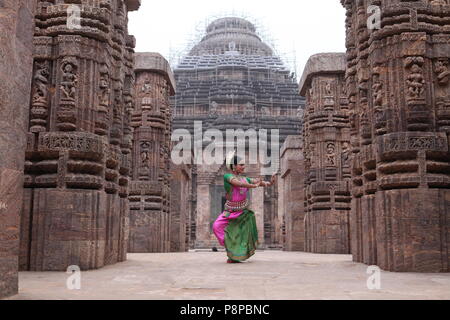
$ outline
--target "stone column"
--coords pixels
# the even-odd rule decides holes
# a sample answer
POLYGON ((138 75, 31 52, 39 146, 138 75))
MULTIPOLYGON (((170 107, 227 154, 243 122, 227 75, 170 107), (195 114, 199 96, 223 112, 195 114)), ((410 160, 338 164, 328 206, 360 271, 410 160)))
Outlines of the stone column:
POLYGON ((25 157, 25 190, 22 213, 20 266, 23 270, 48 271, 64 271, 71 265, 78 265, 82 270, 99 268, 125 259, 128 228, 128 177, 131 163, 129 158, 131 147, 129 116, 130 103, 133 99, 132 85, 134 81, 133 56, 134 38, 127 34, 128 11, 138 9, 140 1, 61 1, 56 2, 38 1, 34 39, 35 49, 27 150, 25 157))
POLYGON ((171 178, 170 189, 171 193, 170 212, 170 252, 181 252, 189 250, 189 227, 191 216, 191 206, 190 199, 192 184, 192 172, 191 165, 176 165, 172 164, 171 169, 171 178))
POLYGON ((136 79, 136 104, 131 116, 131 124, 134 130, 132 166, 132 181, 130 191, 130 231, 129 252, 137 253, 158 252, 168 252, 170 248, 169 242, 170 214, 170 178, 171 122, 172 111, 169 102, 169 97, 175 94, 175 83, 169 64, 159 53, 137 53, 135 69, 136 79))
POLYGON ((32 62, 33 47, 32 42, 36 1, 17 0, 15 1, 0 1, 0 108, 1 112, 0 127, 0 144, 3 151, 0 156, 0 298, 18 293, 18 265, 19 247, 20 213, 23 194, 23 177, 24 155, 26 147, 26 137, 29 109, 28 103, 31 84, 32 62))
POLYGON ((280 195, 279 202, 283 202, 282 210, 281 214, 284 218, 284 231, 285 235, 283 249, 286 251, 305 251, 305 234, 304 225, 305 209, 304 205, 305 199, 305 173, 302 136, 288 136, 284 144, 281 149, 281 160, 279 184, 279 189, 278 194, 280 195))
POLYGON ((306 66, 300 84, 300 94, 307 97, 304 121, 304 153, 306 164, 306 216, 305 221, 308 237, 306 241, 306 251, 316 253, 345 254, 350 253, 350 239, 349 216, 351 204, 350 187, 350 174, 349 143, 350 139, 348 109, 348 101, 346 97, 344 78, 345 72, 345 54, 337 53, 328 53, 311 56, 306 66))
POLYGON ((372 1, 341 1, 347 10, 347 92, 351 103, 353 167, 352 249, 355 261, 378 265, 385 270, 403 272, 450 272, 449 244, 450 186, 449 170, 450 166, 449 138, 450 130, 450 37, 447 27, 440 22, 450 16, 450 2, 442 0, 405 2, 390 0, 380 3, 380 29, 371 29, 370 24, 373 20, 367 12, 372 1))
POLYGON ((197 193, 197 203, 196 226, 196 248, 202 248, 209 247, 213 235, 210 229, 211 219, 211 196, 210 187, 213 183, 212 178, 210 173, 203 172, 199 171, 197 177, 197 187, 196 185, 197 193))

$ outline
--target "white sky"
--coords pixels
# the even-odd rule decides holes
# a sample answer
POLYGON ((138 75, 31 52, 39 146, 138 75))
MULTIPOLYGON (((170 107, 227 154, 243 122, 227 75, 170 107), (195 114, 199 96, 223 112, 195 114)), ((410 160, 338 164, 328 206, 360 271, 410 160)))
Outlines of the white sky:
POLYGON ((295 56, 300 77, 306 62, 311 55, 323 52, 345 52, 345 11, 338 0, 277 0, 273 1, 261 0, 158 0, 142 0, 141 8, 136 12, 129 13, 129 33, 135 36, 137 40, 136 52, 159 52, 169 60, 177 52, 186 48, 188 43, 196 34, 196 28, 204 28, 206 21, 212 17, 236 14, 241 17, 250 17, 250 21, 257 20, 268 33, 270 38, 274 39, 277 51, 293 61, 295 56))

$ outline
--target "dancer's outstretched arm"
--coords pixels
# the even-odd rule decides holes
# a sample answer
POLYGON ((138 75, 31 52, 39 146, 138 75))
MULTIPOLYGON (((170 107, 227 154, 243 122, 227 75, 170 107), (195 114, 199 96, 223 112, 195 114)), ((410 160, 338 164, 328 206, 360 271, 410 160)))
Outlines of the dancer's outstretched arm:
POLYGON ((234 178, 230 180, 230 184, 236 187, 248 188, 251 189, 258 188, 259 186, 259 184, 244 182, 237 180, 239 179, 234 178))

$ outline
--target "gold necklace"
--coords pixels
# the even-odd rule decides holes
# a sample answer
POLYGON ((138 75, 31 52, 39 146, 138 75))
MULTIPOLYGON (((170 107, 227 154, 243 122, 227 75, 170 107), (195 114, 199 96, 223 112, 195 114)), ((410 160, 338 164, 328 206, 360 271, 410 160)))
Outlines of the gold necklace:
MULTIPOLYGON (((245 188, 239 187, 238 186, 239 190, 239 193, 242 195, 246 194, 245 193, 245 188)), ((238 179, 238 180, 242 182, 241 180, 243 177, 239 174, 235 175, 237 174, 233 173, 234 177, 238 179)))

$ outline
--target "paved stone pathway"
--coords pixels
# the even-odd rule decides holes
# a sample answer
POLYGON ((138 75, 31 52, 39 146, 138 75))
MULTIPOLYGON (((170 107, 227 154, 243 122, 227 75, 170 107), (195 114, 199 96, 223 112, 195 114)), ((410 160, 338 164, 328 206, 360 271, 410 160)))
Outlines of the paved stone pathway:
POLYGON ((296 300, 311 299, 450 299, 450 274, 429 274, 381 272, 381 290, 369 290, 366 283, 369 276, 365 265, 352 262, 351 255, 320 255, 296 252, 266 251, 259 251, 249 262, 241 264, 225 264, 225 253, 199 252, 160 254, 129 254, 126 262, 81 274, 81 290, 68 290, 66 284, 68 274, 61 272, 20 272, 20 294, 9 299, 131 299, 135 300, 146 299, 207 299, 244 299, 296 300))

